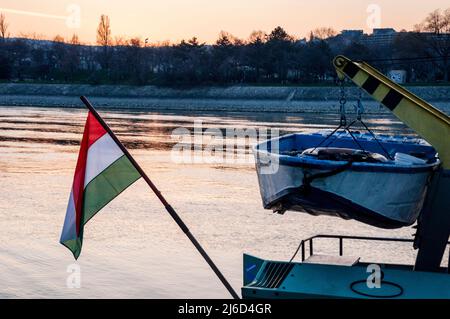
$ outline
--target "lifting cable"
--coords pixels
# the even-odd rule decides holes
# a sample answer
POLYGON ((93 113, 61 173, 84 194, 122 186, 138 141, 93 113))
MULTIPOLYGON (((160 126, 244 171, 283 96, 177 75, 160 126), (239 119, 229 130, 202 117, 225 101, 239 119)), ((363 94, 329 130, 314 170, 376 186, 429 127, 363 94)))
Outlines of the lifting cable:
POLYGON ((364 128, 372 137, 376 142, 380 148, 386 155, 390 160, 394 160, 386 149, 381 143, 373 132, 366 124, 362 119, 362 115, 364 112, 364 108, 362 104, 362 93, 361 88, 359 94, 355 108, 356 114, 356 119, 349 124, 347 124, 347 119, 346 112, 345 108, 347 101, 344 83, 344 80, 339 80, 340 91, 339 106, 340 119, 338 127, 336 128, 321 141, 310 153, 312 153, 321 146, 333 136, 343 127, 343 132, 338 133, 338 135, 335 139, 328 142, 324 147, 329 147, 342 133, 347 132, 361 151, 368 153, 368 152, 358 141, 351 130, 351 127, 357 122, 361 123, 364 128))

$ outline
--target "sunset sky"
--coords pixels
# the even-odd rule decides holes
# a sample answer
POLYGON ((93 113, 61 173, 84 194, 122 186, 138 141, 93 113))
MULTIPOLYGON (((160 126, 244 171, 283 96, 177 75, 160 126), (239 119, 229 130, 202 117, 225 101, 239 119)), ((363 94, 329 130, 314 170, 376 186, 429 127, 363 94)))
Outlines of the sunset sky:
POLYGON ((381 10, 381 27, 392 27, 398 30, 411 29, 430 12, 438 8, 445 9, 450 7, 449 0, 429 0, 425 1, 413 0, 317 0, 310 1, 295 0, 126 0, 0 0, 0 11, 5 14, 10 25, 9 30, 12 36, 35 33, 47 38, 53 38, 57 33, 69 39, 75 32, 83 42, 94 44, 99 17, 103 13, 110 16, 113 36, 150 38, 150 42, 159 42, 167 40, 174 42, 196 36, 202 41, 213 43, 222 29, 242 38, 246 38, 254 30, 269 31, 280 24, 291 34, 299 38, 307 36, 310 30, 319 27, 331 27, 338 31, 345 29, 363 29, 368 33, 372 28, 366 23, 370 13, 366 13, 370 4, 377 4, 381 10), (80 27, 69 27, 64 18, 70 14, 67 10, 72 3, 80 8, 80 27))

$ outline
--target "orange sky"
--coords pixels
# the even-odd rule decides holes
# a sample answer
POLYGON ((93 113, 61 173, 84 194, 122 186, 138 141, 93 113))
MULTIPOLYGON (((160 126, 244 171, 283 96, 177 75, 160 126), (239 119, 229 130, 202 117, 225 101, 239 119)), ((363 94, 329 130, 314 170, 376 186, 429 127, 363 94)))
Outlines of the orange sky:
POLYGON ((339 31, 343 29, 363 29, 367 32, 373 29, 367 25, 367 9, 370 4, 376 4, 380 7, 381 27, 393 27, 398 30, 403 29, 410 29, 430 12, 438 8, 444 9, 450 7, 449 0, 429 0, 425 1, 413 0, 316 0, 307 1, 297 0, 137 0, 0 0, 0 11, 4 12, 10 25, 11 36, 34 33, 42 35, 46 38, 53 38, 57 33, 69 39, 73 33, 78 34, 82 42, 94 43, 99 17, 102 13, 110 16, 113 36, 119 36, 149 38, 151 42, 170 40, 176 42, 184 38, 198 37, 202 41, 213 43, 222 29, 242 38, 246 38, 254 30, 270 31, 279 24, 291 34, 297 37, 303 37, 316 27, 329 26, 339 31), (80 7, 80 27, 69 27, 64 18, 70 14, 67 10, 70 3, 80 7))

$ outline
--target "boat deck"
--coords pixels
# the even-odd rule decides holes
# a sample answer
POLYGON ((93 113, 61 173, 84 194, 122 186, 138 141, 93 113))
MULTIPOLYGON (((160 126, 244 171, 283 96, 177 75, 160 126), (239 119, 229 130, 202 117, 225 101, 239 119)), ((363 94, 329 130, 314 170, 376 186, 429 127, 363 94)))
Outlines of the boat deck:
POLYGON ((426 272, 414 271, 413 265, 391 264, 379 264, 360 261, 358 257, 343 256, 344 239, 372 241, 414 242, 410 239, 373 237, 350 236, 319 235, 301 241, 299 247, 290 261, 286 262, 264 260, 248 255, 244 255, 244 285, 242 289, 242 298, 273 298, 277 299, 304 298, 402 298, 410 299, 450 298, 450 274, 446 268, 441 268, 439 272, 426 272), (314 239, 334 238, 339 240, 339 256, 333 256, 314 254, 314 239), (380 271, 378 286, 370 287, 373 280, 374 268, 380 271), (293 262, 298 253, 300 253, 301 262, 293 262))

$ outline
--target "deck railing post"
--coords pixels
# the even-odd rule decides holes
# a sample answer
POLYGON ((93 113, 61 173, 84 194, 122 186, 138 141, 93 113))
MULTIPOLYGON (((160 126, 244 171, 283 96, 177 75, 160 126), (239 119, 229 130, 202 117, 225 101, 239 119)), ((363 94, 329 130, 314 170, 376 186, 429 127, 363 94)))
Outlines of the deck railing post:
POLYGON ((305 259, 305 242, 303 241, 301 242, 302 250, 302 263, 305 259))

